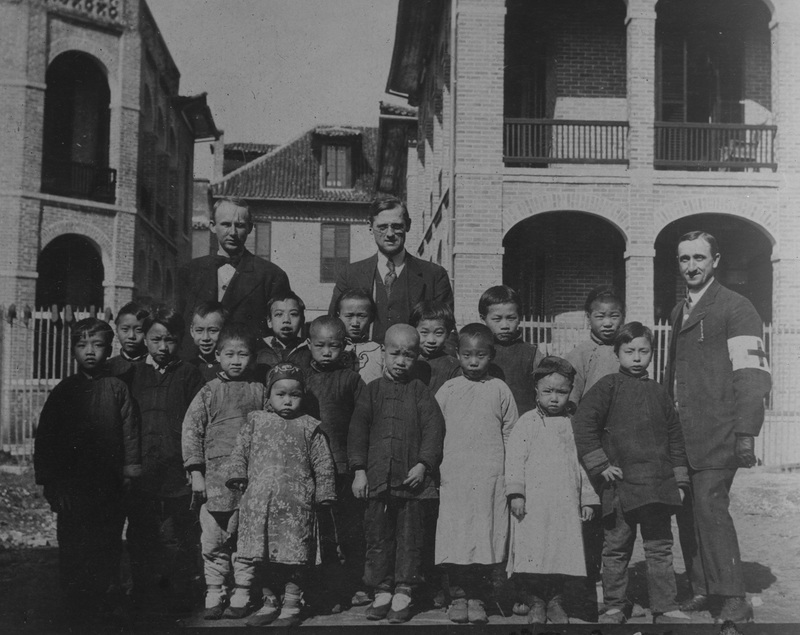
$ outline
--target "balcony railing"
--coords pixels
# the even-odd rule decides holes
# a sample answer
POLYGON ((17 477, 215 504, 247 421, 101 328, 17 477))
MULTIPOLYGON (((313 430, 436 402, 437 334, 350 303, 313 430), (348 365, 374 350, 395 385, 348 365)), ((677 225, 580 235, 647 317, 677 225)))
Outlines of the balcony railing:
POLYGON ((627 144, 628 132, 628 123, 623 121, 564 120, 542 119, 504 119, 504 160, 507 165, 517 165, 536 167, 545 167, 550 164, 561 163, 604 164, 628 164, 627 144))
POLYGON ((778 168, 775 161, 774 144, 777 127, 772 125, 716 124, 655 122, 655 148, 654 167, 658 169, 691 170, 736 170, 768 168, 774 171, 778 168))
POLYGON ((117 173, 115 169, 104 167, 98 167, 88 164, 66 161, 59 161, 44 159, 42 167, 42 192, 76 198, 80 198, 110 203, 115 202, 116 178, 117 173))

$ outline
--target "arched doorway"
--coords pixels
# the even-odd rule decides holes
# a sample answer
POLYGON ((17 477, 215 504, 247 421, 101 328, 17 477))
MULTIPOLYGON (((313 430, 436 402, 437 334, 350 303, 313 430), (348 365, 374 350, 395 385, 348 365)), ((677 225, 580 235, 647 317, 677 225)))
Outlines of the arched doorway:
POLYGON ((560 211, 539 214, 523 221, 511 228, 504 238, 503 277, 504 283, 517 290, 523 298, 523 313, 535 317, 552 317, 566 313, 581 312, 587 293, 595 286, 602 284, 615 284, 623 293, 625 284, 624 239, 621 233, 604 219, 588 213, 573 211, 560 211))
POLYGON ((68 51, 56 57, 47 69, 44 114, 42 188, 44 192, 66 196, 111 202, 115 200, 115 171, 109 169, 110 103, 110 90, 103 67, 94 57, 79 51, 68 51))
POLYGON ((715 236, 719 244, 721 259, 717 271, 717 278, 722 284, 746 297, 752 302, 764 322, 770 322, 772 318, 772 240, 762 229, 753 223, 740 218, 724 214, 698 214, 679 219, 667 225, 658 235, 655 242, 654 281, 655 319, 660 320, 667 319, 671 310, 685 292, 685 284, 679 273, 676 258, 677 240, 685 233, 696 230, 705 231, 715 236))
POLYGON ((39 255, 37 268, 36 303, 38 307, 49 307, 54 304, 60 307, 67 305, 78 307, 103 307, 103 288, 104 270, 101 254, 93 243, 85 237, 75 234, 66 234, 56 238, 46 245, 39 255))

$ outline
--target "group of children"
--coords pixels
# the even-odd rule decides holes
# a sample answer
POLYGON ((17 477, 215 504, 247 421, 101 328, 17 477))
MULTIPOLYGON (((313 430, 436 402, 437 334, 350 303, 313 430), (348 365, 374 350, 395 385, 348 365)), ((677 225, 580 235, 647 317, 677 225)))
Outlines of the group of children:
POLYGON ((187 601, 202 557, 206 619, 247 618, 247 625, 299 625, 304 594, 317 611, 334 611, 365 604, 367 620, 409 621, 416 597, 433 596, 454 623, 487 623, 486 602, 501 590, 532 623, 567 623, 562 590, 567 579, 598 575, 600 556, 606 609, 599 621, 622 624, 632 609, 626 595, 627 569, 638 524, 644 541, 652 612, 658 621, 689 619, 676 609, 670 519, 689 485, 679 421, 664 389, 647 377, 653 334, 639 323, 624 324, 624 302, 612 288, 595 288, 586 303, 592 338, 564 359, 544 356, 520 336, 520 299, 510 287, 496 286, 485 291, 478 306, 481 320, 456 331, 452 310, 440 302, 421 302, 409 322, 389 327, 382 346, 368 339, 375 306, 369 291, 349 289, 339 297, 337 315, 316 318, 305 330, 304 302, 291 291, 269 300, 270 337, 255 342, 246 325, 227 323, 223 306, 209 301, 196 307, 189 330, 196 349, 183 361, 178 354, 185 326, 180 315, 168 308, 126 304, 115 319, 120 354, 109 359, 114 331, 103 321, 90 318, 73 325, 72 346, 80 372, 57 385, 42 411, 35 444, 35 476, 57 516, 61 579, 69 609, 78 614, 105 610, 119 584, 123 526, 126 520, 133 598, 140 603, 187 601), (602 528, 603 543, 590 538, 602 528))

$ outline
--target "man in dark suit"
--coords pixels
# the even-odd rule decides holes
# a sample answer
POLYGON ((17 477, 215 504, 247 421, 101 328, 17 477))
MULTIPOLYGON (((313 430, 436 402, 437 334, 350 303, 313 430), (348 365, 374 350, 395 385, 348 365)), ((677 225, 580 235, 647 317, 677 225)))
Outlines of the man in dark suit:
POLYGON ((339 272, 330 306, 330 315, 335 315, 338 298, 346 289, 363 289, 372 293, 377 307, 377 315, 372 327, 372 340, 382 343, 387 329, 394 324, 408 323, 411 311, 415 304, 423 300, 434 300, 444 302, 453 309, 453 296, 448 274, 443 267, 411 256, 405 249, 406 232, 410 229, 411 221, 405 203, 396 197, 381 197, 374 200, 370 208, 370 226, 379 252, 367 259, 350 264, 339 272))
POLYGON ((737 468, 755 465, 754 439, 760 431, 764 417, 764 399, 770 390, 771 376, 762 341, 762 322, 752 304, 744 297, 720 285, 714 277, 720 258, 716 239, 708 233, 696 231, 686 234, 679 239, 677 251, 680 271, 687 284, 687 296, 673 310, 669 358, 665 380, 678 409, 690 468, 692 491, 678 517, 681 545, 694 597, 681 608, 691 611, 713 608, 710 595, 720 599, 718 621, 732 620, 738 622, 752 619, 752 608, 747 602, 737 535, 729 510, 729 493, 737 468))
MULTIPOLYGON (((227 312, 227 322, 237 322, 249 326, 256 336, 262 338, 269 334, 267 301, 274 295, 291 291, 287 274, 278 266, 254 255, 245 248, 245 240, 254 227, 246 201, 236 198, 222 198, 215 203, 210 221, 210 230, 216 235, 219 245, 218 255, 197 257, 181 269, 180 278, 185 299, 182 308, 188 331, 194 307, 203 301, 220 301, 227 312)), ((184 340, 183 352, 187 355, 192 345, 191 338, 184 340)))

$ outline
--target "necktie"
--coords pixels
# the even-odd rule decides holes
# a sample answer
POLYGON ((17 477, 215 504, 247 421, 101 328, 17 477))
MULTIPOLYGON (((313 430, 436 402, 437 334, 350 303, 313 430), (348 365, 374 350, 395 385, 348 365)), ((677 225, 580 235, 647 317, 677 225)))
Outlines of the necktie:
POLYGON ((392 287, 397 278, 395 270, 396 267, 394 262, 390 259, 387 259, 387 264, 388 272, 384 279, 384 285, 386 290, 387 296, 390 296, 391 294, 392 287))
POLYGON ((693 304, 691 296, 688 293, 685 300, 683 316, 684 316, 684 322, 688 319, 691 313, 693 306, 693 304))
POLYGON ((215 255, 215 263, 218 269, 219 268, 227 264, 237 268, 241 260, 241 254, 232 257, 228 257, 220 255, 215 255))

